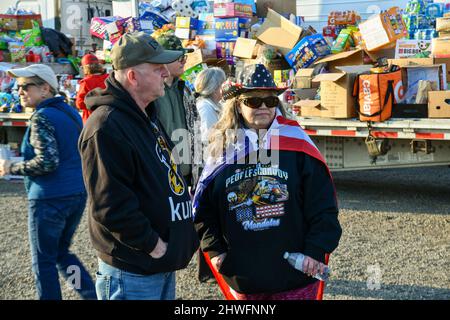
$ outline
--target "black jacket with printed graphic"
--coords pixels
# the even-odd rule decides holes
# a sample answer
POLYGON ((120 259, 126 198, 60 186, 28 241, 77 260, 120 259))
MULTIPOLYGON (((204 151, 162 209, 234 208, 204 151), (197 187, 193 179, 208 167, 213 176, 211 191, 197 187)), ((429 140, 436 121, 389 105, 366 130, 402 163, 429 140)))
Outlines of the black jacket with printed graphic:
POLYGON ((156 118, 153 103, 147 107, 147 115, 142 112, 127 91, 111 75, 106 82, 106 90, 97 89, 89 93, 85 101, 94 111, 86 123, 79 140, 79 148, 82 158, 83 176, 89 198, 88 205, 90 237, 94 247, 103 261, 122 270, 140 274, 151 274, 172 271, 183 268, 188 264, 198 246, 198 239, 193 226, 191 203, 187 185, 165 149, 170 149, 171 145, 156 118), (168 243, 167 253, 158 259, 153 259, 149 254, 155 247, 159 237, 168 243))
POLYGON ((341 229, 338 219, 338 210, 332 180, 325 167, 321 162, 310 156, 300 152, 279 151, 279 166, 248 164, 233 164, 224 169, 209 185, 200 199, 194 222, 201 241, 201 247, 211 258, 225 252, 227 255, 219 270, 229 285, 238 292, 247 294, 258 293, 274 293, 300 288, 317 281, 292 267, 283 257, 284 252, 301 252, 319 261, 324 262, 325 253, 330 253, 337 247, 341 234, 341 229))

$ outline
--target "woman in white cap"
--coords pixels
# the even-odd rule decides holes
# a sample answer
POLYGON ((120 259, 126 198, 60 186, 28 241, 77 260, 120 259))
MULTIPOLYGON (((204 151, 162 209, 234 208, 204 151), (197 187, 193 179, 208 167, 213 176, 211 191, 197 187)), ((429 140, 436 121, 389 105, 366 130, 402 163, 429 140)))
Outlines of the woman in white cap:
POLYGON ((81 172, 81 161, 77 148, 77 143, 82 127, 82 120, 76 110, 65 103, 63 98, 56 95, 58 91, 58 82, 55 74, 51 68, 42 64, 35 64, 24 68, 8 70, 8 75, 17 78, 18 91, 22 106, 35 109, 22 141, 21 152, 25 161, 12 163, 5 160, 0 160, 0 176, 9 174, 23 175, 29 202, 29 237, 31 249, 32 268, 35 278, 38 299, 58 300, 62 298, 58 275, 58 269, 84 299, 96 299, 94 284, 89 274, 76 256, 68 250, 74 233, 80 221, 86 202, 86 195, 81 172))

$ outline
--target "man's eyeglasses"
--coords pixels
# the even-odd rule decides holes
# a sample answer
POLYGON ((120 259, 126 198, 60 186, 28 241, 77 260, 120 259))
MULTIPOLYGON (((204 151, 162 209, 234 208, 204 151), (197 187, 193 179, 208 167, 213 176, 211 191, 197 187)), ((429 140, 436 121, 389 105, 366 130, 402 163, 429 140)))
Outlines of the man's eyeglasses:
POLYGON ((181 63, 187 62, 186 61, 187 59, 187 55, 185 54, 182 55, 176 60, 181 63))
POLYGON ((36 83, 27 83, 23 84, 18 84, 17 87, 18 92, 21 88, 24 91, 28 91, 28 89, 32 86, 38 86, 38 84, 36 83))
POLYGON ((254 109, 260 108, 264 102, 266 107, 271 108, 277 107, 279 104, 279 98, 275 96, 270 96, 268 97, 263 98, 257 97, 253 97, 241 99, 239 100, 242 102, 247 106, 254 109))

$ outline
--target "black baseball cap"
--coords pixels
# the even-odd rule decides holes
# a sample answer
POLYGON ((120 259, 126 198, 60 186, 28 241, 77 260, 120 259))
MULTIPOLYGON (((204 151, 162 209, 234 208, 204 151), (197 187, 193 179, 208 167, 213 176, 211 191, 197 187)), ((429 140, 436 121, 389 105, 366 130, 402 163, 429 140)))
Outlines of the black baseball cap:
POLYGON ((166 50, 153 38, 149 35, 143 32, 136 32, 132 33, 125 33, 114 45, 111 52, 111 58, 114 71, 124 69, 144 63, 165 64, 172 63, 185 53, 182 51, 166 50))

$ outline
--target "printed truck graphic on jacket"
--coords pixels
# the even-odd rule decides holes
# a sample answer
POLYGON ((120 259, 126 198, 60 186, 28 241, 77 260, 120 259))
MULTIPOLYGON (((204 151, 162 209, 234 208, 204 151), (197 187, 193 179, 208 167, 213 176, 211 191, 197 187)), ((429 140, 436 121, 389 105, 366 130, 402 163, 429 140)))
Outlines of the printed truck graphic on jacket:
POLYGON ((253 192, 252 199, 253 203, 258 204, 273 204, 277 202, 284 201, 287 199, 287 194, 286 185, 279 184, 278 180, 271 178, 266 179, 261 181, 257 183, 253 192))
POLYGON ((227 200, 229 204, 229 210, 235 212, 237 221, 241 222, 250 221, 259 221, 270 218, 279 217, 284 214, 284 203, 288 198, 287 185, 282 183, 276 178, 263 176, 260 176, 255 179, 247 179, 240 181, 238 185, 227 189, 227 200))

